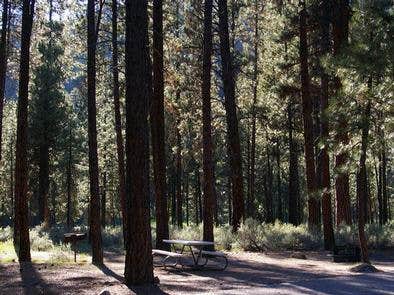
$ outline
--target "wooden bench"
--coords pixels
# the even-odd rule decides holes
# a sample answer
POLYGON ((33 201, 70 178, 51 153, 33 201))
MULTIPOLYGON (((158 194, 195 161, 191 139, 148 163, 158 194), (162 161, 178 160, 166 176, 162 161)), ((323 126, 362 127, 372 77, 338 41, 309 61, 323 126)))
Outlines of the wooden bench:
POLYGON ((171 266, 175 267, 179 262, 180 258, 181 258, 185 255, 179 253, 162 250, 156 249, 152 249, 152 255, 163 256, 164 256, 164 258, 161 262, 165 269, 167 266, 171 266), (171 258, 175 258, 175 263, 171 264, 167 264, 167 261, 171 259, 171 258))
POLYGON ((361 260, 360 249, 358 246, 348 244, 348 245, 339 246, 335 246, 334 248, 333 255, 333 261, 336 262, 358 262, 361 260))
POLYGON ((204 264, 208 263, 208 260, 217 260, 220 264, 220 260, 224 260, 224 265, 220 267, 219 266, 219 270, 224 270, 226 269, 228 265, 228 261, 227 256, 225 253, 218 251, 212 251, 202 250, 201 253, 202 257, 206 258, 206 263, 204 264))

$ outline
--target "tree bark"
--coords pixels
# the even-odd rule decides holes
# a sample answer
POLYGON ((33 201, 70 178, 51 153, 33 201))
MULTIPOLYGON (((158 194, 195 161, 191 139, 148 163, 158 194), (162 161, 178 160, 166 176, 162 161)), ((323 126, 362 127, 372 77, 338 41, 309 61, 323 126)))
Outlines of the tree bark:
MULTIPOLYGON (((177 119, 176 134, 176 144, 177 146, 175 159, 176 158, 175 164, 176 166, 175 180, 176 190, 176 214, 177 226, 180 228, 184 227, 183 226, 183 211, 182 188, 182 159, 181 148, 182 150, 181 141, 181 136, 179 128, 180 122, 179 118, 177 119)), ((180 94, 178 91, 177 96, 178 102, 180 98, 180 94)))
MULTIPOLYGON (((90 199, 90 223, 89 221, 91 238, 90 238, 92 249, 92 263, 100 266, 103 262, 103 256, 101 230, 100 213, 99 171, 97 149, 96 98, 96 51, 98 31, 95 20, 96 16, 94 0, 88 0, 87 9, 87 75, 88 97, 88 124, 89 158, 90 199)), ((100 15, 98 15, 98 19, 100 19, 100 15)))
POLYGON ((113 85, 112 91, 113 91, 115 121, 116 142, 117 148, 118 171, 119 183, 118 189, 119 191, 122 218, 123 232, 124 242, 126 245, 127 235, 126 237, 127 229, 126 198, 125 181, 124 147, 124 144, 122 132, 122 123, 120 107, 119 73, 118 58, 118 11, 118 5, 117 0, 112 0, 112 63, 113 85))
POLYGON ((102 183, 101 200, 101 225, 104 229, 106 225, 106 217, 107 213, 106 212, 107 194, 106 189, 107 191, 107 175, 105 170, 103 173, 102 179, 102 183))
POLYGON ((270 156, 270 150, 268 144, 266 147, 267 164, 266 179, 266 198, 265 202, 266 220, 267 223, 272 223, 274 220, 273 213, 273 209, 272 184, 273 176, 271 163, 270 156))
POLYGON ((357 182, 357 189, 358 215, 358 228, 359 240, 361 251, 361 258, 364 263, 369 263, 368 249, 367 245, 367 241, 364 230, 365 224, 365 214, 367 203, 367 174, 366 163, 369 127, 370 125, 371 101, 368 99, 362 118, 362 132, 361 153, 359 161, 359 167, 356 178, 357 182))
MULTIPOLYGON (((329 124, 327 116, 328 102, 329 91, 328 87, 329 77, 322 68, 321 70, 321 84, 320 107, 320 139, 325 141, 323 147, 320 151, 321 181, 322 195, 322 209, 324 241, 324 246, 326 250, 333 250, 335 244, 332 215, 331 197, 330 171, 328 150, 326 141, 329 137, 329 124)), ((322 10, 321 31, 322 29, 321 48, 324 53, 328 53, 330 48, 329 31, 329 0, 324 0, 322 10)))
POLYGON ((70 230, 73 223, 72 212, 72 190, 71 192, 72 186, 72 182, 71 184, 72 178, 72 134, 71 123, 69 126, 69 140, 68 153, 67 174, 67 181, 66 179, 67 185, 67 212, 66 219, 67 229, 70 230))
POLYGON ((163 243, 163 239, 168 239, 169 235, 168 221, 167 195, 166 180, 165 135, 164 106, 164 88, 163 65, 163 5, 162 0, 154 0, 153 3, 153 94, 150 112, 150 116, 153 162, 153 167, 156 210, 156 248, 160 249, 169 250, 168 244, 163 243))
POLYGON ((8 0, 3 1, 2 24, 0 40, 0 163, 2 159, 2 128, 3 116, 4 102, 5 88, 5 84, 7 69, 7 37, 8 11, 9 5, 8 0))
POLYGON ((30 52, 31 36, 34 12, 35 0, 24 0, 22 10, 22 22, 21 41, 20 58, 18 103, 17 118, 16 164, 15 165, 15 206, 14 229, 14 243, 18 257, 20 262, 31 261, 29 233, 28 208, 27 192, 28 178, 28 165, 27 160, 28 138, 27 134, 28 122, 29 67, 30 65, 30 52))
POLYGON ((231 165, 232 181, 232 193, 233 211, 232 222, 233 230, 236 231, 240 225, 244 216, 244 200, 243 183, 242 164, 237 114, 236 110, 235 89, 235 81, 233 65, 230 49, 228 22, 228 13, 227 0, 218 0, 219 20, 219 26, 220 46, 222 70, 222 75, 225 98, 225 105, 227 125, 228 131, 229 157, 231 165))
MULTIPOLYGON (((348 161, 348 155, 347 151, 342 151, 335 156, 335 169, 337 173, 335 181, 336 198, 337 218, 337 226, 343 223, 349 225, 352 223, 351 216, 351 212, 349 188, 349 175, 346 170, 346 166, 348 161)), ((349 1, 347 0, 335 1, 334 10, 333 31, 333 55, 336 56, 340 54, 342 47, 346 45, 348 37, 349 11, 349 1)), ((342 115, 339 121, 338 133, 336 136, 336 140, 342 145, 346 147, 349 143, 349 139, 347 129, 348 124, 346 119, 346 115, 342 115)), ((339 93, 341 86, 340 78, 336 77, 335 80, 335 85, 337 93, 339 93)))
POLYGON ((46 143, 42 143, 39 148, 39 221, 45 225, 43 226, 49 226, 49 209, 48 205, 49 185, 49 147, 46 143))
POLYGON ((149 52, 148 23, 148 0, 131 1, 126 0, 126 87, 126 186, 128 221, 128 243, 126 247, 125 280, 128 285, 153 283, 153 268, 149 200, 149 153, 148 130, 149 100, 152 93, 152 85, 151 68, 149 52))
POLYGON ((298 158, 297 145, 294 138, 293 134, 294 126, 293 120, 294 120, 293 100, 294 99, 290 98, 288 109, 288 127, 289 133, 288 137, 289 143, 289 184, 288 193, 289 191, 288 200, 288 208, 289 222, 294 225, 300 224, 300 215, 298 210, 299 204, 299 198, 300 194, 299 183, 298 158))
POLYGON ((306 171, 306 176, 308 200, 308 222, 309 226, 315 227, 319 225, 318 214, 318 202, 315 197, 316 189, 316 180, 314 147, 313 124, 312 111, 313 113, 313 105, 310 93, 310 79, 309 75, 307 33, 307 12, 305 6, 305 2, 301 2, 303 6, 299 16, 299 52, 301 72, 301 86, 302 106, 304 129, 304 147, 306 171))
POLYGON ((213 228, 213 220, 215 196, 216 196, 215 187, 215 180, 213 158, 212 124, 211 105, 211 69, 212 65, 211 61, 212 49, 212 14, 213 0, 205 0, 204 9, 204 24, 203 47, 203 71, 202 78, 202 102, 203 124, 203 136, 202 140, 203 148, 203 172, 204 176, 203 181, 204 203, 204 212, 203 216, 204 220, 203 225, 203 239, 209 241, 214 241, 213 228))
POLYGON ((276 161, 277 167, 276 171, 277 181, 277 214, 276 218, 280 220, 281 221, 283 221, 283 205, 282 201, 281 184, 281 173, 280 168, 281 170, 280 161, 280 145, 279 138, 277 138, 276 147, 276 161))

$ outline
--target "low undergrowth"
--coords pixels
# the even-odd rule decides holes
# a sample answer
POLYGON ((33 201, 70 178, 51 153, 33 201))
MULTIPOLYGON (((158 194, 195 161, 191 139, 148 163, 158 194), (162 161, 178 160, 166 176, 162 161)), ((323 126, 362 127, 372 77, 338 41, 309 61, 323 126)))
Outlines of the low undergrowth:
MULTIPOLYGON (((231 226, 227 225, 218 226, 214 228, 214 234, 217 250, 238 250, 253 251, 276 250, 315 250, 322 249, 323 237, 321 232, 309 230, 306 224, 295 226, 277 221, 273 224, 261 223, 252 219, 247 219, 240 227, 237 233, 232 232, 231 226)), ((30 237, 33 260, 41 262, 60 263, 65 263, 73 260, 73 254, 69 245, 63 244, 63 236, 67 231, 65 227, 57 226, 48 229, 41 226, 36 226, 30 230, 30 237)), ((367 224, 365 229, 369 247, 376 249, 394 247, 394 220, 383 226, 377 224, 367 224)), ((121 226, 107 226, 102 232, 103 246, 106 251, 123 253, 123 234, 121 226)), ((13 231, 10 226, 0 228, 0 262, 8 262, 15 261, 16 257, 12 240, 13 231)), ((185 226, 181 228, 170 226, 170 238, 175 239, 200 240, 203 236, 203 228, 202 224, 185 226)), ((336 244, 341 245, 349 243, 358 245, 357 226, 347 226, 343 225, 335 230, 336 244)), ((84 262, 89 259, 90 247, 87 238, 78 244, 78 260, 84 262)), ((88 227, 84 226, 75 227, 72 231, 83 232, 88 232, 88 227)), ((152 242, 154 248, 155 238, 155 231, 152 225, 152 242)))

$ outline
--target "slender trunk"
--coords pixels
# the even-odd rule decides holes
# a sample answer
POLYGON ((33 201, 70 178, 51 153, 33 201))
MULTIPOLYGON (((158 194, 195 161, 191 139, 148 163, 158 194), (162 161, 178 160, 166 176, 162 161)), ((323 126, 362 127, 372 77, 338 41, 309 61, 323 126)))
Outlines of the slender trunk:
POLYGON ((69 141, 68 154, 67 175, 67 214, 66 219, 67 217, 66 225, 67 223, 67 229, 70 230, 72 226, 73 222, 72 215, 72 190, 71 192, 72 186, 71 182, 72 180, 72 133, 71 124, 69 127, 69 141))
MULTIPOLYGON (((176 188, 176 212, 177 226, 180 228, 184 227, 183 226, 183 214, 182 185, 182 161, 181 148, 182 150, 181 143, 181 136, 179 128, 180 123, 181 123, 179 119, 177 120, 176 135, 177 147, 175 164, 176 166, 175 180, 176 188)), ((180 95, 178 91, 177 96, 179 100, 180 95)))
POLYGON ((281 221, 283 221, 283 205, 281 189, 281 175, 280 156, 280 146, 279 139, 277 139, 276 150, 276 156, 277 172, 276 177, 277 175, 277 214, 276 218, 280 220, 281 221))
POLYGON ((387 162, 386 151, 385 146, 383 146, 382 157, 382 174, 381 172, 382 179, 381 183, 383 210, 382 209, 383 216, 382 220, 383 224, 386 224, 389 220, 389 203, 387 189, 387 162))
POLYGON ((9 150, 10 158, 10 171, 9 175, 10 177, 9 190, 11 205, 11 211, 9 215, 10 216, 12 216, 12 212, 14 207, 14 142, 14 134, 11 135, 9 150))
POLYGON ((200 189, 200 178, 198 169, 198 165, 197 168, 195 170, 195 193, 194 198, 195 216, 195 224, 199 224, 200 223, 199 206, 199 201, 201 192, 200 189))
POLYGON ((175 160, 175 156, 174 155, 171 167, 170 183, 171 191, 171 223, 174 225, 176 225, 176 217, 177 219, 176 210, 177 207, 176 202, 176 167, 174 167, 175 160))
POLYGON ((169 235, 168 222, 167 193, 166 183, 165 138, 164 103, 164 88, 163 65, 163 5, 162 0, 154 0, 153 3, 153 93, 150 116, 153 162, 154 185, 156 201, 156 248, 168 250, 168 244, 163 243, 163 239, 168 239, 169 235))
POLYGON ((219 20, 219 27, 220 45, 222 69, 222 75, 225 98, 225 105, 227 125, 228 131, 229 157, 231 165, 232 181, 232 191, 233 213, 232 221, 233 231, 237 230, 244 217, 244 200, 243 183, 242 164, 240 143, 237 114, 236 110, 235 89, 235 81, 233 64, 230 49, 228 22, 228 15, 227 0, 218 0, 219 20))
POLYGON ((35 0, 23 0, 22 17, 21 45, 20 56, 19 87, 18 97, 17 124, 16 158, 15 165, 15 206, 14 229, 14 243, 18 257, 20 262, 31 261, 29 233, 28 208, 27 192, 28 178, 27 148, 28 142, 27 130, 28 126, 28 99, 30 55, 31 34, 32 30, 35 0))
POLYGON ((274 220, 273 213, 273 208, 272 187, 272 178, 273 176, 271 163, 270 158, 270 150, 267 144, 266 148, 267 160, 266 184, 267 188, 266 193, 265 210, 266 212, 266 222, 271 224, 274 220))
POLYGON ((189 205, 190 207, 189 200, 189 174, 187 173, 185 177, 185 188, 184 190, 185 194, 184 198, 186 205, 186 222, 187 226, 189 226, 190 212, 190 210, 189 205))
POLYGON ((292 98, 290 98, 288 109, 288 120, 289 136, 288 134, 289 142, 289 178, 288 201, 288 208, 289 222, 294 225, 298 225, 300 223, 299 210, 299 195, 300 197, 299 184, 298 157, 297 146, 293 134, 294 127, 293 124, 294 117, 293 104, 294 103, 292 98))
POLYGON ((368 249, 367 245, 367 241, 364 230, 365 224, 365 214, 367 203, 367 179, 366 160, 367 154, 368 137, 370 122, 371 105, 371 101, 368 99, 367 105, 365 107, 362 119, 362 132, 361 153, 359 163, 359 167, 356 178, 357 178, 357 191, 358 213, 358 230, 362 261, 366 263, 369 263, 368 249))
POLYGON ((103 173, 102 179, 102 183, 101 200, 101 225, 104 229, 106 225, 106 214, 107 216, 106 210, 107 196, 106 192, 107 188, 107 175, 105 170, 103 173))
POLYGON ((126 183, 128 226, 128 243, 126 247, 125 280, 128 285, 153 283, 153 268, 149 200, 150 195, 149 186, 149 125, 148 121, 150 96, 152 95, 152 85, 151 68, 149 52, 148 21, 148 0, 134 1, 126 0, 126 42, 125 46, 126 52, 126 169, 126 183))
POLYGON ((258 1, 254 0, 254 6, 255 12, 254 19, 255 23, 254 24, 255 28, 254 33, 254 47, 253 70, 253 90, 252 113, 252 126, 251 135, 250 168, 250 201, 248 202, 249 206, 248 213, 249 211, 249 216, 253 217, 256 215, 255 200, 255 185, 256 173, 255 169, 256 163, 256 123, 257 119, 256 113, 257 97, 258 83, 259 85, 258 74, 258 58, 259 32, 259 22, 258 1))
MULTIPOLYGON (((320 153, 321 179, 320 179, 322 191, 322 209, 324 241, 324 246, 326 250, 331 250, 334 248, 335 244, 332 215, 330 174, 329 158, 327 142, 324 142, 323 148, 321 148, 320 153)), ((322 68, 321 71, 321 84, 320 107, 320 116, 321 114, 320 123, 320 139, 326 141, 327 141, 329 137, 329 124, 327 116, 328 102, 329 90, 328 86, 329 78, 322 68)), ((323 53, 328 53, 330 48, 329 29, 329 0, 324 0, 322 10, 322 23, 321 28, 322 32, 321 45, 323 53)))
POLYGON ((112 0, 112 54, 113 88, 114 109, 115 117, 115 124, 116 140, 117 150, 118 170, 119 184, 118 188, 120 199, 120 203, 122 219, 123 229, 123 234, 125 245, 127 242, 127 235, 126 237, 127 229, 126 198, 125 181, 124 149, 123 137, 122 132, 122 124, 120 106, 119 74, 118 57, 118 24, 118 5, 117 0, 112 0))
POLYGON ((302 106, 304 129, 304 146, 306 170, 306 176, 308 200, 308 223, 311 227, 315 227, 319 225, 318 214, 318 202, 315 197, 316 189, 315 157, 314 152, 313 120, 312 116, 313 105, 310 93, 310 79, 309 75, 307 33, 307 12, 305 6, 305 2, 301 2, 303 6, 299 16, 300 33, 299 38, 300 43, 299 46, 299 53, 301 68, 301 86, 302 106))
POLYGON ((213 226, 214 205, 216 192, 215 191, 215 180, 213 158, 213 149, 211 116, 211 75, 212 35, 212 14, 213 0, 205 0, 204 17, 203 56, 202 94, 203 129, 203 136, 202 140, 203 148, 203 172, 204 212, 203 216, 204 220, 203 225, 203 239, 209 241, 214 241, 213 226))
POLYGON ((103 262, 102 242, 100 218, 100 203, 99 180, 99 173, 97 149, 97 134, 96 111, 96 50, 98 30, 95 21, 95 0, 88 0, 87 9, 87 52, 88 56, 87 67, 88 103, 88 124, 89 158, 90 199, 90 223, 89 221, 91 238, 92 254, 92 263, 100 266, 103 262))
POLYGON ((39 148, 39 221, 45 225, 43 226, 49 226, 49 209, 48 205, 49 185, 49 147, 47 143, 43 143, 39 148))
MULTIPOLYGON (((335 156, 335 168, 337 175, 335 181, 337 215, 337 226, 343 223, 348 225, 352 224, 349 188, 349 175, 347 171, 348 153, 345 149, 335 156)), ((333 23, 333 55, 335 56, 340 54, 342 47, 347 44, 348 34, 348 27, 350 15, 349 2, 348 0, 344 0, 342 1, 337 1, 334 7, 335 15, 333 23)), ((339 120, 338 133, 336 136, 336 141, 346 147, 349 143, 349 137, 347 131, 348 124, 346 118, 347 114, 343 114, 339 120)), ((337 94, 339 94, 341 86, 341 81, 337 76, 335 79, 335 86, 337 94)))
POLYGON ((0 163, 2 159, 2 132, 3 112, 4 102, 5 88, 5 84, 7 68, 7 36, 8 12, 9 5, 8 0, 3 1, 2 24, 0 40, 0 163))

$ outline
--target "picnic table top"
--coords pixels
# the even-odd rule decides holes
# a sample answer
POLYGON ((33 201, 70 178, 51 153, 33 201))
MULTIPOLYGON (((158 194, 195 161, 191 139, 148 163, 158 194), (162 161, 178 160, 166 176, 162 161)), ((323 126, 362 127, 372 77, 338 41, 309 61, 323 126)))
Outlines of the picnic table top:
POLYGON ((179 244, 189 246, 207 246, 214 245, 214 242, 198 240, 163 240, 164 243, 171 244, 179 244))

